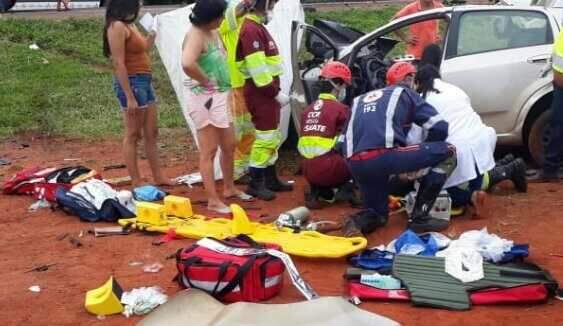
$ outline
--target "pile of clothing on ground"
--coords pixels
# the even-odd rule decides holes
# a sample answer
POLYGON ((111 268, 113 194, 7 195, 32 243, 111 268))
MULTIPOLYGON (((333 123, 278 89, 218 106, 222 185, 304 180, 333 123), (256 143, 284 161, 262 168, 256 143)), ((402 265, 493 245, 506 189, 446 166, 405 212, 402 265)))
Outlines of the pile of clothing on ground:
POLYGON ((549 272, 525 260, 528 255, 529 246, 525 244, 517 244, 489 233, 486 229, 468 231, 460 235, 458 239, 453 240, 442 234, 433 232, 418 236, 409 229, 387 245, 365 250, 361 253, 349 258, 349 262, 353 267, 348 269, 344 275, 348 282, 348 291, 353 300, 358 304, 362 300, 389 300, 410 301, 415 305, 460 310, 470 309, 472 305, 487 304, 524 303, 544 302, 558 291, 558 284, 549 272))
POLYGON ((41 207, 48 207, 52 205, 60 208, 72 215, 77 216, 82 220, 90 222, 102 221, 115 222, 119 219, 134 217, 135 208, 132 193, 126 190, 116 191, 110 185, 103 181, 101 175, 96 171, 83 166, 62 167, 64 168, 48 167, 34 167, 25 169, 17 173, 3 185, 3 194, 20 195, 30 195, 36 198, 41 205, 35 205, 41 207))

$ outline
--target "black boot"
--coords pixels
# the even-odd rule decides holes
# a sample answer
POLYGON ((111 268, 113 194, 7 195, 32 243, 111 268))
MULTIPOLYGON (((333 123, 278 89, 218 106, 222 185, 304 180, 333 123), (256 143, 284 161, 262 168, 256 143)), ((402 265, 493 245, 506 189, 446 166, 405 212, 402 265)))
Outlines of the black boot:
POLYGON ((526 163, 520 158, 519 158, 505 165, 501 165, 495 166, 492 170, 488 172, 489 176, 489 188, 497 184, 502 181, 507 180, 512 181, 516 189, 520 192, 527 192, 526 163))
POLYGON ((388 218, 387 216, 381 216, 369 209, 365 209, 361 211, 350 216, 345 222, 343 231, 345 236, 348 237, 357 236, 363 234, 368 234, 374 231, 379 227, 381 227, 387 224, 388 218))
POLYGON ((250 183, 251 178, 249 173, 243 175, 234 181, 235 184, 238 185, 249 185, 250 183))
POLYGON ((416 196, 416 200, 410 217, 408 223, 408 227, 416 233, 433 232, 438 232, 447 228, 450 221, 430 217, 430 212, 436 200, 447 177, 446 175, 439 175, 435 174, 434 178, 430 178, 430 175, 426 176, 422 181, 416 196))
POLYGON ((268 189, 275 192, 284 192, 293 190, 293 186, 286 182, 279 180, 276 170, 276 166, 272 165, 265 169, 265 184, 268 189))
POLYGON ((259 168, 254 168, 249 168, 250 180, 249 186, 247 189, 246 193, 252 196, 260 199, 266 201, 270 201, 276 198, 275 193, 268 189, 265 185, 265 179, 264 177, 265 169, 259 168))
POLYGON ((510 163, 516 159, 513 154, 510 153, 506 155, 503 158, 496 162, 496 165, 500 166, 509 164, 510 163))
POLYGON ((310 209, 321 209, 323 205, 322 204, 319 199, 319 193, 317 187, 316 187, 312 185, 310 187, 310 191, 305 193, 305 206, 310 209))
POLYGON ((339 187, 335 195, 335 200, 338 201, 345 201, 349 202, 352 207, 358 207, 358 208, 362 206, 362 200, 358 197, 353 183, 349 182, 347 182, 339 187))

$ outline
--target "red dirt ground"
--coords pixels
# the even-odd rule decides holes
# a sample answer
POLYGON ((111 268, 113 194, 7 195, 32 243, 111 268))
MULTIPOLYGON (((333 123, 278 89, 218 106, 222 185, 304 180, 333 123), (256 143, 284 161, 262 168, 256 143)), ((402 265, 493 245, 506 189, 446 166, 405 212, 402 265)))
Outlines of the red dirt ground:
MULTIPOLYGON (((127 319, 122 315, 110 316, 102 321, 84 311, 83 307, 85 291, 100 286, 111 275, 115 276, 125 290, 137 287, 159 285, 171 296, 178 291, 177 285, 171 281, 177 271, 173 261, 165 258, 179 248, 191 244, 192 240, 177 240, 157 247, 150 244, 156 238, 138 233, 125 236, 95 238, 85 232, 94 227, 62 212, 45 209, 30 214, 26 208, 34 201, 30 197, 0 195, 0 224, 4 233, 0 238, 0 260, 2 264, 2 276, 0 280, 0 321, 3 325, 131 325, 141 319, 137 317, 127 319), (164 265, 163 270, 156 274, 144 273, 141 266, 129 266, 132 261, 141 261, 147 264, 159 262, 164 265), (83 242, 83 247, 74 247, 67 239, 57 240, 65 232, 83 242), (36 265, 55 263, 48 271, 24 273, 36 265), (27 289, 33 285, 40 285, 41 293, 32 293, 27 289), (84 232, 84 237, 78 237, 80 232, 84 232)), ((529 194, 507 194, 491 196, 492 218, 476 220, 467 216, 456 218, 445 234, 456 236, 466 230, 487 227, 489 231, 519 243, 530 243, 531 249, 530 260, 549 270, 556 279, 563 280, 563 258, 549 254, 563 254, 563 244, 560 233, 563 229, 562 199, 563 185, 531 184, 529 194)), ((543 305, 479 306, 464 312, 412 307, 409 303, 364 302, 359 307, 385 316, 407 325, 561 325, 563 321, 563 302, 553 300, 543 305)), ((33 139, 29 137, 0 143, 0 157, 12 160, 12 165, 0 167, 0 179, 6 179, 18 170, 35 164, 49 166, 79 163, 101 171, 102 167, 110 164, 121 163, 120 142, 116 140, 89 142, 65 139, 33 139), (81 161, 64 161, 65 158, 77 158, 81 161)), ((345 286, 342 276, 347 264, 344 259, 318 260, 294 258, 303 277, 322 295, 344 295, 345 286)), ((163 146, 161 151, 166 173, 171 177, 194 171, 197 155, 184 133, 167 133, 161 137, 163 146)), ((302 194, 304 186, 302 178, 291 176, 291 171, 284 171, 286 178, 296 179, 296 190, 279 196, 277 200, 252 213, 265 213, 273 216, 303 203, 302 194)), ((369 246, 387 243, 404 230, 405 216, 399 215, 391 218, 389 225, 369 236, 369 246)), ((275 303, 297 302, 304 299, 286 278, 286 284, 280 296, 271 301, 275 303)), ((339 219, 351 211, 345 204, 315 212, 313 217, 339 219)), ((196 199, 204 199, 200 186, 191 190, 183 186, 169 189, 171 193, 196 199)), ((124 176, 126 170, 109 170, 103 177, 124 176)), ((147 161, 141 161, 142 172, 148 173, 147 161)), ((202 210, 202 206, 195 206, 196 210, 202 210)))

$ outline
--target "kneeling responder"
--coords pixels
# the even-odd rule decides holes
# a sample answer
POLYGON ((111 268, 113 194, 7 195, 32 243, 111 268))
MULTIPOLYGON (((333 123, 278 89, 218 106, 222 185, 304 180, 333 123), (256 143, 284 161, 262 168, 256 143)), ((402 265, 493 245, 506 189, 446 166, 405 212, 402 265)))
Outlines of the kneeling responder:
POLYGON ((335 200, 335 193, 334 188, 339 188, 336 197, 341 200, 349 200, 352 205, 356 203, 353 186, 350 182, 351 177, 344 158, 334 149, 338 138, 341 134, 349 117, 349 107, 339 102, 345 94, 346 86, 352 84, 351 70, 344 64, 340 62, 330 62, 325 64, 321 71, 320 93, 317 101, 305 108, 301 117, 301 131, 298 146, 299 153, 306 159, 302 162, 302 168, 304 175, 310 186, 310 192, 305 195, 305 205, 311 209, 321 208, 320 200, 331 202, 335 200))
POLYGON ((281 92, 279 76, 283 73, 282 61, 275 42, 264 25, 277 1, 273 0, 257 0, 240 27, 239 38, 236 53, 237 66, 245 79, 244 92, 247 107, 251 115, 256 132, 250 155, 249 173, 251 178, 247 193, 263 200, 274 200, 276 191, 292 191, 292 186, 278 179, 275 166, 277 159, 282 136, 278 128, 280 120, 280 108, 289 102, 289 97, 281 92))
POLYGON ((385 225, 388 219, 388 182, 390 176, 420 171, 419 186, 413 211, 408 222, 408 227, 415 232, 440 231, 448 227, 448 221, 431 218, 429 213, 447 178, 456 167, 455 148, 444 140, 448 137, 448 123, 441 118, 433 107, 427 103, 413 90, 415 67, 408 62, 399 62, 392 65, 387 72, 387 87, 381 90, 372 91, 354 99, 351 115, 345 134, 344 147, 348 165, 354 178, 358 183, 363 196, 364 210, 350 217, 345 224, 345 233, 349 235, 372 232, 378 227, 385 225), (406 136, 413 123, 422 127, 427 136, 425 142, 416 145, 406 146, 406 136))

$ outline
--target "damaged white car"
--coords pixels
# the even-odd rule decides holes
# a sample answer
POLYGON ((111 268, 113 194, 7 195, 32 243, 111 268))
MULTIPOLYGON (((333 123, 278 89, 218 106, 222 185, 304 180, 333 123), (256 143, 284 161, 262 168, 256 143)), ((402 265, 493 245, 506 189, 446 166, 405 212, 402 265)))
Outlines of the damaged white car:
POLYGON ((386 69, 396 60, 410 60, 403 55, 405 46, 395 33, 413 24, 430 20, 439 20, 441 45, 443 52, 441 71, 443 79, 460 87, 469 94, 474 108, 481 116, 485 123, 497 131, 499 145, 525 145, 536 163, 542 162, 544 136, 543 131, 549 112, 552 94, 552 74, 549 61, 554 41, 560 31, 560 24, 555 14, 541 7, 487 6, 457 6, 430 10, 396 20, 367 34, 328 21, 316 20, 313 26, 294 22, 292 28, 292 60, 294 75, 292 94, 293 122, 299 131, 299 116, 303 107, 312 102, 317 96, 318 75, 322 64, 328 60, 338 60, 349 65, 353 73, 353 85, 347 89, 347 101, 370 90, 384 87, 386 69))

